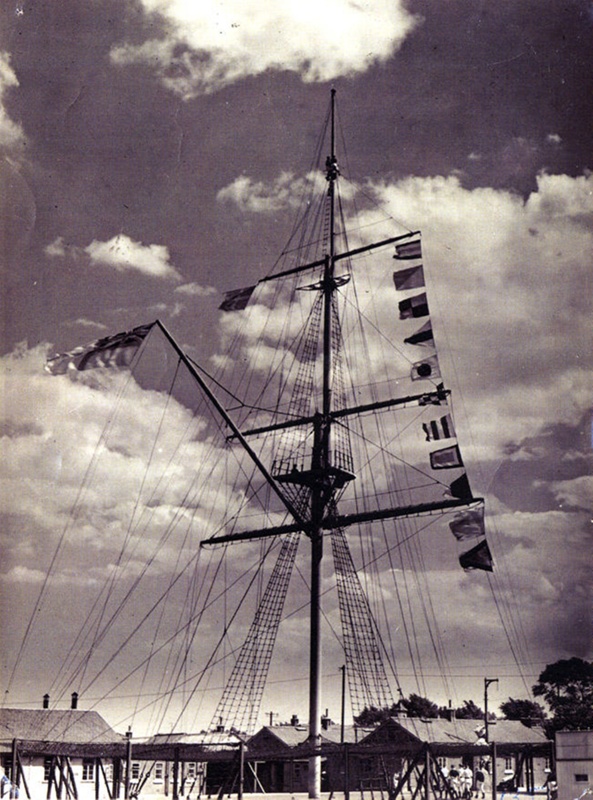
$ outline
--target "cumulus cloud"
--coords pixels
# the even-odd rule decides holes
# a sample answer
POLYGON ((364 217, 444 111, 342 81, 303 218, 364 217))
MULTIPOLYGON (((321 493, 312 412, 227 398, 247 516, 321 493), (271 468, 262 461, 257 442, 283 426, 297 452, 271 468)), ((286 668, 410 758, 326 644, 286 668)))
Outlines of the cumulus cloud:
MULTIPOLYGON (((522 614, 539 652, 587 655, 571 619, 586 620, 588 572, 582 554, 590 537, 585 501, 591 488, 573 428, 583 420, 593 390, 593 367, 587 341, 591 316, 590 269, 593 235, 589 221, 593 206, 591 177, 539 176, 537 191, 525 199, 499 189, 465 189, 456 177, 417 178, 365 186, 397 217, 422 230, 430 306, 443 375, 455 391, 456 423, 473 482, 492 488, 489 497, 489 534, 497 568, 493 581, 501 580, 513 613, 522 614)), ((121 392, 124 375, 102 384, 96 376, 77 383, 41 375, 42 352, 24 350, 4 359, 8 386, 2 459, 10 467, 1 483, 10 524, 27 533, 16 552, 12 537, 3 540, 5 578, 13 587, 15 574, 34 583, 42 543, 64 530, 82 475, 91 463, 101 490, 88 494, 76 528, 80 551, 69 549, 70 563, 87 565, 90 552, 100 564, 88 581, 126 572, 114 552, 130 519, 142 522, 128 574, 138 576, 153 553, 150 542, 179 518, 210 534, 217 527, 204 508, 237 511, 246 497, 234 490, 222 446, 212 448, 198 421, 180 402, 170 400, 165 436, 156 449, 149 447, 167 404, 160 393, 142 392, 136 383, 112 429, 101 463, 95 466, 93 454, 112 401, 121 392), (151 495, 155 483, 149 480, 137 510, 132 504, 149 463, 171 476, 158 500, 151 495), (196 464, 211 472, 199 501, 185 493, 195 479, 196 464), (175 452, 174 438, 184 438, 188 450, 175 452), (22 474, 31 476, 23 492, 22 474)), ((296 291, 272 281, 258 286, 246 311, 220 315, 221 353, 217 361, 230 373, 245 365, 255 382, 273 369, 288 382, 296 358, 291 348, 304 317, 285 313, 294 299, 313 304, 316 293, 296 291), (239 341, 241 353, 231 362, 227 345, 239 341)), ((498 628, 488 589, 477 577, 460 572, 451 547, 447 555, 452 570, 442 570, 434 536, 425 550, 427 569, 419 570, 433 588, 453 642, 461 641, 475 626, 476 651, 493 648, 490 633, 498 628), (470 589, 473 605, 460 624, 455 621, 470 589)), ((373 256, 357 287, 364 313, 371 315, 371 297, 377 310, 370 320, 377 330, 394 334, 398 299, 391 276, 396 265, 389 252, 384 260, 373 256)), ((291 207, 289 186, 299 179, 283 175, 268 185, 245 178, 224 190, 220 201, 234 202, 246 213, 266 213, 291 207)), ((349 365, 359 386, 382 386, 385 382, 409 380, 409 363, 392 360, 392 375, 385 375, 381 335, 376 336, 363 359, 359 350, 349 365)), ((394 234, 392 227, 365 212, 350 240, 352 246, 394 234)), ((173 541, 164 546, 157 566, 165 573, 177 558, 173 541)), ((380 491, 387 480, 370 452, 369 467, 380 491)), ((210 288, 187 283, 181 294, 210 294, 210 288)), ((61 586, 77 573, 60 570, 61 586)), ((353 335, 346 313, 343 330, 346 337, 353 335)), ((353 290, 351 282, 339 288, 345 294, 353 290)), ((249 407, 250 422, 258 412, 249 407)), ((260 447, 271 448, 267 437, 260 447)))
POLYGON ((552 489, 560 502, 574 508, 578 508, 586 510, 591 510, 593 503, 593 477, 590 475, 584 475, 571 480, 563 481, 552 484, 552 489))
POLYGON ((508 192, 482 188, 466 191, 457 178, 411 179, 378 188, 381 200, 400 218, 418 221, 424 236, 425 271, 430 291, 431 312, 445 376, 461 390, 463 400, 471 402, 472 430, 485 449, 498 450, 505 440, 518 440, 544 424, 562 420, 575 423, 589 406, 593 380, 593 365, 587 343, 592 294, 582 289, 589 285, 593 232, 588 222, 593 210, 593 178, 543 175, 538 178, 538 189, 525 200, 508 192))
MULTIPOLYGON (((283 172, 273 181, 269 183, 255 180, 246 175, 240 176, 217 193, 217 200, 222 203, 232 203, 242 212, 271 214, 284 210, 291 210, 299 208, 312 199, 321 195, 326 185, 325 175, 318 171, 313 171, 300 179, 290 172, 283 172)), ((343 200, 352 200, 357 191, 353 184, 346 183, 341 187, 341 196, 343 200)))
POLYGON ((58 236, 55 240, 50 243, 44 248, 44 252, 48 257, 52 258, 63 257, 67 254, 69 247, 65 242, 62 236, 58 236))
POLYGON ((69 321, 64 324, 71 326, 78 326, 86 328, 91 328, 103 331, 107 330, 107 326, 102 323, 97 322, 86 318, 78 318, 75 320, 69 321))
POLYGON ((112 267, 119 271, 136 271, 152 277, 180 279, 180 275, 176 268, 170 263, 170 256, 168 248, 164 245, 153 244, 147 245, 133 240, 125 234, 120 234, 105 242, 93 240, 84 250, 94 264, 99 264, 112 267))
MULTIPOLYGON (((561 420, 574 424, 588 407, 593 390, 593 362, 588 342, 593 312, 590 285, 593 232, 590 221, 593 210, 593 175, 575 177, 541 174, 535 191, 525 200, 512 192, 487 188, 465 189, 458 177, 408 178, 395 183, 377 183, 365 186, 395 218, 422 229, 430 308, 443 374, 457 394, 461 433, 471 434, 476 459, 498 462, 507 444, 537 432, 543 425, 561 420)), ((242 176, 219 193, 219 199, 235 202, 246 213, 267 213, 290 204, 291 175, 282 174, 268 185, 242 176)), ((277 299, 268 303, 261 286, 254 295, 248 323, 240 315, 225 315, 222 321, 225 343, 240 330, 252 359, 250 336, 262 336, 256 320, 273 306, 272 325, 264 333, 272 351, 273 330, 282 330, 285 315, 277 299)), ((393 223, 377 222, 376 212, 363 212, 350 236, 350 247, 366 241, 371 230, 376 240, 393 235, 393 223)), ((378 326, 391 330, 398 296, 387 285, 382 296, 375 298, 378 326)), ((372 291, 365 283, 363 293, 372 291)))
POLYGON ((18 87, 19 83, 16 75, 10 64, 10 55, 6 52, 0 52, 0 147, 10 149, 23 142, 24 136, 22 126, 11 119, 4 105, 4 99, 7 92, 12 89, 18 87))
POLYGON ((186 99, 214 91, 247 76, 260 74, 270 69, 295 71, 306 81, 325 81, 363 71, 373 64, 387 59, 394 53, 418 22, 400 0, 377 0, 364 4, 348 0, 332 0, 320 6, 309 3, 295 3, 290 0, 267 4, 257 0, 214 0, 209 3, 194 3, 189 0, 141 0, 146 13, 159 16, 166 24, 166 36, 139 44, 124 43, 111 50, 112 61, 117 64, 145 63, 156 69, 163 84, 186 99))
POLYGON ((296 178, 291 172, 283 172, 271 183, 256 181, 245 175, 240 176, 227 186, 222 188, 217 195, 217 201, 224 203, 231 203, 237 206, 242 212, 263 213, 274 213, 281 210, 298 208, 302 202, 302 198, 314 192, 319 191, 324 184, 324 178, 320 172, 312 172, 303 178, 296 178))
POLYGON ((174 291, 188 296, 199 297, 207 297, 218 294, 218 290, 212 286, 204 286, 195 282, 191 282, 176 287, 174 291))
MULTIPOLYGON (((25 623, 34 598, 43 585, 43 599, 38 604, 35 646, 41 646, 55 664, 63 666, 63 650, 76 634, 76 624, 99 625, 100 610, 106 603, 104 621, 128 608, 128 618, 115 635, 114 652, 139 620, 138 608, 151 609, 158 597, 170 587, 165 616, 170 615, 164 638, 179 625, 179 616, 186 603, 201 538, 211 535, 246 502, 243 486, 243 468, 226 464, 223 455, 228 449, 223 432, 217 439, 208 433, 206 411, 199 410, 195 384, 183 385, 177 361, 160 338, 135 368, 144 388, 127 371, 91 370, 68 376, 50 376, 42 370, 48 346, 29 349, 23 345, 1 359, 3 393, 0 456, 3 466, 0 482, 2 517, 0 587, 3 598, 3 614, 15 613, 5 599, 18 603, 20 620, 25 623), (69 628, 61 633, 59 651, 54 648, 56 619, 69 618, 69 628), (193 398, 191 410, 162 387, 170 387, 175 377, 178 395, 193 398), (196 480, 197 469, 203 468, 211 480, 196 480), (126 603, 133 588, 134 609, 126 603)), ((36 659, 24 659, 23 671, 38 678, 36 659)), ((118 662, 119 675, 138 654, 138 649, 118 662)), ((99 662, 110 659, 109 641, 94 656, 99 662)), ((11 653, 19 650, 18 632, 11 625, 11 653)), ((6 643, 10 632, 2 625, 6 643)))

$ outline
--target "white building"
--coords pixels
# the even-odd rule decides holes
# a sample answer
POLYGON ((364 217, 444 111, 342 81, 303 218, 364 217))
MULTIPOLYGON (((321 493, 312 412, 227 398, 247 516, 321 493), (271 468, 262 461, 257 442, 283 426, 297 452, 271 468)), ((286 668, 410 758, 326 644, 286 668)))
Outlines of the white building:
POLYGON ((126 750, 126 737, 116 733, 97 712, 79 710, 75 707, 67 710, 44 709, 22 709, 0 708, 0 755, 3 796, 10 795, 15 796, 14 787, 18 787, 19 798, 66 798, 75 797, 79 800, 106 800, 110 797, 123 796, 122 783, 123 776, 122 763, 126 750))
POLYGON ((584 731, 561 731, 556 733, 556 775, 558 787, 558 800, 576 800, 588 796, 593 797, 593 729, 584 731))

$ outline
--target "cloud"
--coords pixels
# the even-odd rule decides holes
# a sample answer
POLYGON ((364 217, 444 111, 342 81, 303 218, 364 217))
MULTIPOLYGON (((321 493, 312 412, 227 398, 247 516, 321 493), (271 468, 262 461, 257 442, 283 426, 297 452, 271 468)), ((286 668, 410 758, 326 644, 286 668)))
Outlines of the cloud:
MULTIPOLYGON (((509 442, 517 442, 558 420, 574 424, 589 407, 593 389, 593 359, 588 343, 593 309, 591 286, 591 254, 593 250, 593 174, 576 177, 542 174, 537 177, 537 190, 525 199, 509 191, 487 188, 465 189, 458 177, 407 178, 397 182, 375 183, 362 187, 396 218, 422 230, 430 309, 443 375, 455 391, 461 436, 474 442, 475 459, 497 463, 509 442)), ((274 334, 286 325, 286 304, 292 297, 269 299, 261 286, 253 297, 247 321, 242 314, 226 314, 222 320, 225 344, 237 335, 243 338, 250 364, 263 362, 263 356, 253 362, 257 338, 262 336, 264 314, 268 320, 264 335, 271 359, 275 345, 274 334)), ((244 213, 268 213, 291 205, 291 189, 299 180, 283 172, 277 179, 266 184, 243 175, 219 193, 219 199, 235 202, 244 213)), ((350 233, 350 248, 369 240, 370 233, 377 240, 394 234, 394 222, 377 221, 376 211, 362 211, 350 233)), ((387 284, 382 296, 374 297, 378 327, 391 330, 398 296, 387 284)), ((373 289, 364 282, 362 297, 373 289)))
POLYGON ((593 477, 590 475, 584 475, 570 480, 558 482, 552 484, 552 490, 560 502, 574 508, 578 508, 590 511, 593 504, 592 500, 593 496, 593 477))
POLYGON ((137 44, 125 43, 112 49, 111 58, 116 65, 144 63, 154 68, 165 86, 186 99, 215 91, 235 81, 273 69, 297 72, 305 82, 327 81, 343 75, 353 75, 391 57, 418 22, 400 0, 377 0, 364 4, 349 0, 331 0, 320 6, 310 2, 296 3, 286 0, 267 5, 259 0, 213 0, 208 3, 194 3, 189 0, 142 0, 143 10, 162 19, 167 27, 165 37, 137 44))
POLYGON ((494 553, 498 578, 501 583, 509 581, 517 590, 508 594, 508 599, 516 609, 517 618, 530 621, 528 639, 552 654, 556 651, 564 656, 577 654, 586 658, 591 657, 591 642, 584 632, 590 628, 591 618, 590 589, 590 565, 585 557, 591 546, 591 524, 587 514, 580 512, 566 513, 560 510, 540 512, 505 511, 497 515, 491 524, 489 536, 494 553))
POLYGON ((107 330, 107 326, 101 323, 91 320, 84 318, 78 318, 78 319, 66 322, 65 324, 69 326, 78 326, 88 328, 92 328, 104 331, 107 330))
MULTIPOLYGON (((138 609, 151 610, 157 598, 170 589, 160 634, 156 614, 143 629, 131 654, 117 655, 120 676, 152 637, 165 638, 179 626, 180 615, 189 613, 187 603, 201 538, 214 534, 226 516, 235 514, 246 501, 241 485, 232 486, 244 470, 224 462, 227 449, 224 433, 215 441, 205 432, 205 418, 197 405, 195 382, 184 388, 177 360, 160 340, 136 367, 146 388, 141 388, 128 371, 91 370, 71 376, 51 376, 42 371, 48 345, 29 349, 24 344, 1 359, 4 422, 0 431, 0 506, 3 512, 0 539, 0 586, 4 641, 11 640, 10 652, 18 652, 27 617, 43 584, 44 595, 36 610, 35 646, 43 649, 49 660, 41 664, 30 655, 20 664, 25 674, 37 678, 50 662, 60 669, 68 669, 63 657, 80 624, 99 627, 102 607, 105 623, 112 615, 128 617, 92 656, 96 662, 108 661, 140 619, 138 609), (179 394, 192 397, 193 411, 163 389, 147 388, 147 384, 170 387, 175 378, 179 394), (68 628, 61 632, 59 649, 55 649, 56 620, 68 617, 68 628), (211 481, 196 480, 196 465, 203 467, 211 481), (3 624, 11 616, 21 622, 8 627, 3 624), (127 605, 128 591, 135 602, 127 605)), ((255 557, 239 566, 241 570, 256 561, 255 557)), ((162 677, 165 663, 156 666, 162 677)))
POLYGON ((170 262, 169 252, 167 246, 154 244, 146 245, 134 241, 126 235, 120 234, 105 242, 94 240, 83 250, 90 256, 92 264, 99 264, 112 267, 119 271, 135 270, 151 277, 181 279, 180 273, 170 262))
POLYGON ((21 125, 13 121, 9 116, 4 106, 4 98, 6 93, 11 89, 18 87, 19 83, 15 73, 10 64, 10 55, 6 52, 0 52, 0 148, 11 149, 24 142, 24 134, 21 125))
POLYGON ((179 286, 175 287, 175 292, 195 297, 209 297, 218 294, 218 290, 212 286, 204 286, 195 282, 190 282, 192 283, 183 284, 179 286))
POLYGON ((222 188, 217 194, 217 201, 224 203, 231 203, 237 206, 242 212, 261 213, 274 213, 280 210, 298 208, 301 204, 302 198, 311 194, 324 185, 324 179, 320 172, 312 172, 303 178, 297 179, 291 172, 283 172, 271 183, 256 181, 245 175, 240 176, 227 186, 222 188))
MULTIPOLYGON (((217 201, 223 203, 233 203, 241 212, 270 214, 285 210, 294 210, 302 207, 314 198, 323 194, 326 183, 325 175, 319 171, 312 171, 300 179, 290 172, 282 172, 273 182, 256 181, 245 175, 240 176, 217 193, 217 201)), ((356 190, 352 184, 345 183, 340 194, 343 200, 353 199, 356 190)))
POLYGON ((64 257, 68 251, 68 247, 65 242, 62 236, 58 236, 54 241, 49 244, 44 248, 44 252, 47 256, 51 258, 60 257, 64 257))
MULTIPOLYGON (((581 632, 586 626, 588 573, 583 555, 591 539, 585 503, 590 487, 582 435, 575 432, 590 404, 593 376, 590 350, 584 346, 591 316, 588 267, 593 247, 591 177, 540 176, 536 191, 525 199, 508 192, 484 188, 467 191, 456 177, 415 178, 360 187, 378 197, 392 213, 422 228, 430 307, 443 373, 454 390, 456 421, 472 479, 488 487, 489 533, 506 610, 521 620, 538 658, 587 653, 581 632)), ((248 502, 233 480, 239 468, 228 468, 226 428, 218 445, 204 431, 202 418, 179 400, 125 381, 126 376, 96 371, 75 382, 40 374, 44 351, 23 349, 3 359, 7 382, 2 460, 8 466, 2 480, 3 506, 8 523, 2 538, 4 579, 16 590, 15 575, 34 583, 41 564, 64 530, 68 569, 60 561, 55 587, 70 587, 75 598, 76 574, 87 568, 89 585, 101 586, 110 574, 130 580, 152 560, 160 577, 169 580, 180 551, 190 559, 179 536, 182 530, 213 534, 221 520, 248 502), (97 489, 86 488, 72 538, 70 510, 76 505, 81 478, 91 468, 97 489), (108 431, 99 461, 94 454, 115 401, 125 389, 125 399, 108 431), (135 546, 125 565, 118 562, 118 548, 131 530, 135 546), (172 533, 154 558, 154 543, 169 529, 172 533), (205 469, 208 480, 197 479, 196 469, 205 469), (155 430, 163 434, 153 449, 155 430), (188 485, 203 494, 188 494, 188 485)), ((220 315, 221 362, 237 373, 244 366, 254 381, 254 394, 272 366, 289 385, 298 366, 292 347, 304 317, 286 314, 294 298, 312 305, 317 293, 284 289, 274 280, 258 286, 246 311, 220 315), (228 346, 235 339, 242 347, 237 359, 229 361, 228 346)), ((465 641, 478 661, 485 650, 504 659, 503 636, 485 577, 460 572, 444 521, 444 540, 427 536, 418 576, 427 581, 452 648, 465 641), (447 547, 447 569, 441 567, 441 554, 447 547)), ((391 275, 396 266, 389 251, 383 261, 373 255, 357 286, 363 311, 370 315, 372 299, 377 310, 371 321, 378 331, 395 332, 398 299, 391 275)), ((251 215, 290 207, 290 175, 267 184, 245 178, 223 197, 251 215)), ((390 375, 384 374, 383 336, 376 336, 367 351, 356 351, 348 365, 361 389, 409 379, 409 363, 394 358, 390 375)), ((366 212, 350 240, 352 246, 393 234, 393 221, 371 225, 371 212, 366 212)), ((388 476, 368 448, 368 468, 380 492, 388 476)), ((271 436, 257 443, 270 464, 271 436)), ((250 424, 257 418, 259 405, 243 409, 250 424)), ((354 338, 346 304, 343 333, 354 338)), ((429 637, 422 635, 418 648, 429 649, 429 637)), ((156 585, 146 589, 146 601, 155 597, 156 585)), ((344 294, 353 291, 352 282, 339 287, 344 294)), ((204 286, 180 292, 200 295, 204 286)), ((364 467, 357 459, 357 485, 364 467)))
POLYGON ((593 231, 590 221, 593 210, 593 176, 539 175, 536 190, 525 200, 509 192, 483 188, 465 190, 457 178, 410 178, 395 184, 376 187, 381 201, 400 219, 417 221, 422 230, 431 315, 444 374, 461 386, 464 399, 471 402, 475 435, 498 448, 505 440, 518 440, 547 422, 576 422, 589 406, 593 384, 593 368, 587 330, 593 309, 589 287, 593 231), (496 424, 492 415, 496 408, 496 424))

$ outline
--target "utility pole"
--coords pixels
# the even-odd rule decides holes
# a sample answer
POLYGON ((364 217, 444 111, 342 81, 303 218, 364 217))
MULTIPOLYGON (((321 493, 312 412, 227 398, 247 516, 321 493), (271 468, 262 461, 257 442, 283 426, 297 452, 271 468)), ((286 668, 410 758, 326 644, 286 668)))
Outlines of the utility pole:
POLYGON ((499 680, 498 678, 484 678, 484 721, 485 733, 484 737, 486 742, 489 742, 488 715, 488 688, 493 682, 498 684, 499 680))

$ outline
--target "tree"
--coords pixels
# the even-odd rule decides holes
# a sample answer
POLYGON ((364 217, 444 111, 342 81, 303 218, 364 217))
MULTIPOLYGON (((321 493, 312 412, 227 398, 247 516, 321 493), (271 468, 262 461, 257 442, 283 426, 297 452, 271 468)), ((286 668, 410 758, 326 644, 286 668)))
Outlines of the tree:
POLYGON ((439 710, 438 706, 427 698, 411 693, 407 699, 403 699, 401 703, 407 713, 407 717, 437 718, 439 714, 439 710))
POLYGON ((551 738, 555 731, 564 729, 571 730, 588 729, 593 728, 593 663, 575 657, 555 662, 547 666, 540 675, 538 681, 533 687, 534 696, 543 696, 553 713, 553 717, 546 725, 546 733, 551 738))
POLYGON ((438 717, 438 706, 427 698, 411 693, 408 698, 401 698, 398 703, 394 703, 391 707, 377 708, 373 706, 364 708, 362 712, 354 718, 354 722, 359 725, 365 727, 369 727, 380 723, 404 711, 407 717, 413 717, 434 718, 438 717))
POLYGON ((542 724, 547 716, 545 709, 538 703, 527 699, 514 699, 510 696, 508 700, 500 705, 500 709, 504 715, 505 719, 512 720, 519 720, 527 727, 531 727, 535 724, 542 724))
POLYGON ((484 720, 484 711, 477 706, 473 700, 464 700, 462 706, 454 710, 454 717, 458 719, 477 719, 484 720))
POLYGON ((370 727, 378 724, 390 718, 392 714, 391 713, 394 707, 391 709, 387 707, 379 708, 371 706, 369 707, 365 707, 359 715, 354 717, 354 723, 363 727, 370 727))

